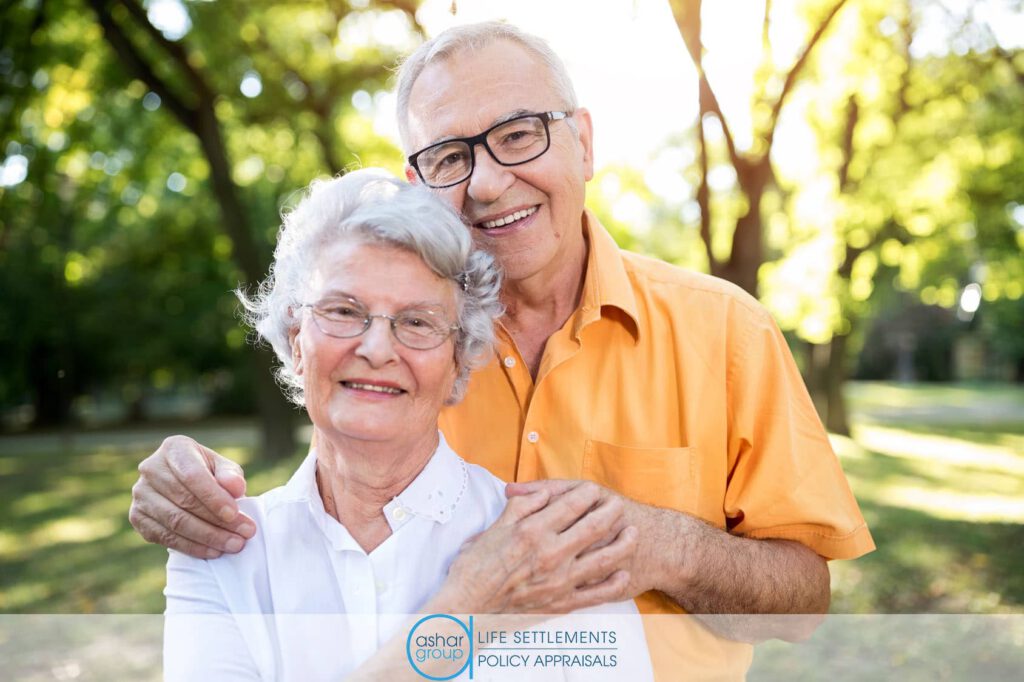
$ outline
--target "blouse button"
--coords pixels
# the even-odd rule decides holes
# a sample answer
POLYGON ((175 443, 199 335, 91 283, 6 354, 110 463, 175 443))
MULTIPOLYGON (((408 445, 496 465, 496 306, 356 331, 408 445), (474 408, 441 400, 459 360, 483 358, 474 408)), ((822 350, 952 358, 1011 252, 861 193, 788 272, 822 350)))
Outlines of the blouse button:
POLYGON ((514 367, 516 363, 515 357, 510 356, 505 357, 503 362, 505 367, 510 368, 514 367))
POLYGON ((400 507, 396 507, 392 512, 393 518, 397 521, 402 521, 406 518, 407 514, 404 508, 400 507))
POLYGON ((539 434, 535 431, 530 431, 527 436, 527 440, 531 443, 537 443, 539 439, 539 434))

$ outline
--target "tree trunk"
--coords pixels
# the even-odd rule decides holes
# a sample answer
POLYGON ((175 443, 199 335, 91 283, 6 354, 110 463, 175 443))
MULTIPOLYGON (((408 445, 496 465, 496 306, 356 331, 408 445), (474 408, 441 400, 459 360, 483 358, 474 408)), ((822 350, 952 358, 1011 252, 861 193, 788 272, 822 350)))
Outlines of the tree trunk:
MULTIPOLYGON (((108 0, 91 0, 108 43, 125 64, 127 69, 157 92, 183 126, 197 137, 209 166, 212 189, 221 214, 223 227, 232 241, 232 257, 248 283, 256 283, 266 274, 269 258, 256 239, 238 187, 231 176, 231 164, 215 109, 216 95, 202 72, 189 61, 183 47, 166 39, 150 23, 142 7, 133 0, 121 0, 121 4, 138 27, 163 49, 163 56, 177 67, 177 75, 187 83, 193 104, 176 94, 181 91, 158 74, 154 66, 112 16, 112 3, 108 0)), ((259 455, 266 457, 277 458, 290 456, 296 447, 291 408, 273 381, 271 371, 273 360, 272 351, 260 348, 255 357, 257 403, 263 436, 259 455)))
POLYGON ((845 355, 848 335, 836 335, 826 344, 816 344, 808 342, 804 345, 806 361, 804 375, 804 379, 815 408, 827 430, 832 433, 846 435, 850 433, 844 396, 842 390, 846 377, 846 362, 845 355))
POLYGON ((842 389, 847 377, 846 372, 846 351, 849 335, 834 335, 829 344, 828 362, 825 380, 825 394, 827 407, 824 420, 826 428, 830 432, 846 436, 850 435, 845 399, 842 389))
POLYGON ((283 397, 281 389, 277 386, 272 373, 274 358, 273 352, 269 348, 260 347, 254 355, 252 365, 256 380, 256 394, 258 411, 260 416, 261 436, 259 451, 261 457, 268 460, 285 458, 294 454, 298 446, 295 431, 297 410, 283 397))

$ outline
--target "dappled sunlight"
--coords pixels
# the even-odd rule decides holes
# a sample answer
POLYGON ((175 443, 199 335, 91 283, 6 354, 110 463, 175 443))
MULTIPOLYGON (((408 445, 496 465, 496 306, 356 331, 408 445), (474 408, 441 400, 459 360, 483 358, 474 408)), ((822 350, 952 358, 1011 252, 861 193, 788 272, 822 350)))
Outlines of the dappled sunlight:
POLYGON ((833 435, 830 439, 849 476, 858 498, 887 506, 916 510, 937 518, 981 522, 1024 522, 1024 459, 1008 448, 973 442, 953 437, 922 434, 910 430, 861 424, 854 427, 854 439, 833 435))
POLYGON ((23 554, 51 545, 65 543, 86 543, 111 536, 118 531, 121 524, 120 519, 108 518, 92 518, 75 517, 56 520, 46 524, 29 533, 20 535, 17 543, 2 549, 23 554))
POLYGON ((915 509, 939 518, 974 521, 999 521, 1024 523, 1024 498, 1019 494, 1015 496, 972 494, 949 490, 938 490, 932 487, 915 487, 900 485, 883 485, 869 495, 875 500, 884 504, 915 509))
POLYGON ((1004 448, 971 442, 946 436, 928 435, 900 429, 877 426, 861 425, 854 428, 854 439, 864 448, 897 457, 923 461, 933 465, 940 463, 989 469, 1018 477, 1024 487, 1024 457, 1004 448))

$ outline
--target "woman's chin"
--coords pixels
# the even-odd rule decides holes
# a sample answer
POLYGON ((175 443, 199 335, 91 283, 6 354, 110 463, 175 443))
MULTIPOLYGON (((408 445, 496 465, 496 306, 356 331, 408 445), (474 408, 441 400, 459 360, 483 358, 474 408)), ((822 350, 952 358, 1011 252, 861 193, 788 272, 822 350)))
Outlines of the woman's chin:
POLYGON ((320 436, 338 444, 349 442, 384 443, 393 442, 407 438, 409 434, 408 428, 403 428, 401 422, 389 422, 383 423, 370 420, 358 420, 347 419, 342 421, 331 421, 319 424, 314 420, 314 428, 320 436))

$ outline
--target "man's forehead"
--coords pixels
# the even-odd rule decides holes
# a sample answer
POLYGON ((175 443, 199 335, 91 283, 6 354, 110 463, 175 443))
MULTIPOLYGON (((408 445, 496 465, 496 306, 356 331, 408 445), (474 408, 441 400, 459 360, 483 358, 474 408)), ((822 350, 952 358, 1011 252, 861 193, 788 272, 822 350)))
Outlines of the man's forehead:
POLYGON ((449 138, 476 134, 489 127, 526 113, 533 113, 554 106, 559 100, 553 78, 545 64, 534 55, 517 44, 499 41, 478 49, 465 49, 444 58, 435 60, 426 65, 412 88, 408 104, 408 119, 422 147, 449 138))

